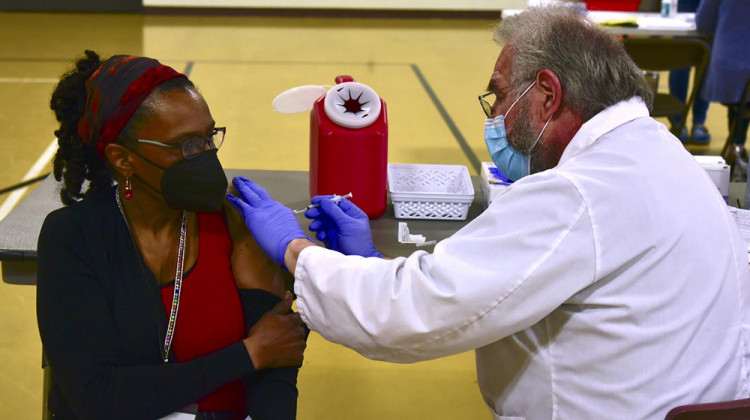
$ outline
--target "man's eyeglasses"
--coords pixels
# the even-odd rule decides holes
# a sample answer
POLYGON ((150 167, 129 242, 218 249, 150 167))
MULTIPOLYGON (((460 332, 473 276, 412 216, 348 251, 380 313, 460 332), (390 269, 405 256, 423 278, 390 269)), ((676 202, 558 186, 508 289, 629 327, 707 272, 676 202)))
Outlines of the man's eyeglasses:
MULTIPOLYGON (((488 118, 492 118, 492 104, 494 104, 496 100, 495 93, 493 92, 488 92, 478 96, 479 101, 485 114, 488 118), (485 99, 487 97, 493 95, 489 100, 485 99)), ((517 82, 499 89, 498 88, 498 92, 502 92, 508 89, 519 85, 524 82, 517 82)))
POLYGON ((491 102, 494 103, 496 99, 493 92, 488 92, 477 97, 483 110, 487 118, 492 118, 492 104, 487 100, 485 98, 492 95, 491 102))
POLYGON ((151 144, 164 147, 173 148, 179 148, 184 159, 191 159, 195 158, 203 152, 205 143, 206 145, 207 143, 210 149, 219 149, 223 143, 226 131, 226 127, 218 127, 213 129, 212 133, 207 137, 191 137, 184 140, 177 144, 170 144, 151 140, 139 139, 136 140, 137 142, 151 144))

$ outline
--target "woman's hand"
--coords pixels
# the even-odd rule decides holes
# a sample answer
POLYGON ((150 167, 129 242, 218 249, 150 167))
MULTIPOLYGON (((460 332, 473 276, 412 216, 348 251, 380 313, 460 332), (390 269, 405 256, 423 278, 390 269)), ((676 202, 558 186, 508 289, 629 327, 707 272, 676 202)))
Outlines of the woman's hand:
POLYGON ((271 368, 278 368, 302 365, 303 353, 306 346, 304 325, 299 315, 291 311, 293 299, 291 294, 287 292, 285 298, 272 309, 264 314, 258 322, 250 329, 248 337, 243 340, 256 370, 271 368))

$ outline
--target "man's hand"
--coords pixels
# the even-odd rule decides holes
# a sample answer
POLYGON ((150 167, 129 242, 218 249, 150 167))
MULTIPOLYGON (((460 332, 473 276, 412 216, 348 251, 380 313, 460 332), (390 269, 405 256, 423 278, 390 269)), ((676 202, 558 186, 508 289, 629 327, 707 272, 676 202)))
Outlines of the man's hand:
POLYGON ((284 265, 284 256, 288 243, 293 239, 306 237, 292 210, 271 198, 267 191, 255 183, 242 177, 234 177, 233 183, 242 198, 238 198, 232 195, 227 195, 227 199, 240 211, 248 228, 256 241, 268 256, 279 264, 284 265))
POLYGON ((355 205, 346 199, 342 200, 337 204, 330 200, 332 196, 316 196, 311 200, 313 204, 317 204, 321 206, 305 211, 305 217, 313 219, 309 226, 310 231, 317 232, 316 237, 325 243, 328 248, 349 255, 358 255, 366 257, 380 257, 384 256, 375 248, 373 241, 369 224, 369 219, 365 213, 355 205))

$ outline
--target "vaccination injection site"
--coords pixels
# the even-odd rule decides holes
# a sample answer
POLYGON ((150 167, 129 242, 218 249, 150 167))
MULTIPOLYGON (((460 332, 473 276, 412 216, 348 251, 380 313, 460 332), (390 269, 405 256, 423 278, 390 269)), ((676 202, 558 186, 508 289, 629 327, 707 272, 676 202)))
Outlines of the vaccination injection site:
POLYGON ((0 416, 20 420, 449 420, 750 420, 750 190, 746 141, 750 112, 750 0, 191 0, 5 0, 0 2, 0 128, 5 140, 0 167, 0 416))

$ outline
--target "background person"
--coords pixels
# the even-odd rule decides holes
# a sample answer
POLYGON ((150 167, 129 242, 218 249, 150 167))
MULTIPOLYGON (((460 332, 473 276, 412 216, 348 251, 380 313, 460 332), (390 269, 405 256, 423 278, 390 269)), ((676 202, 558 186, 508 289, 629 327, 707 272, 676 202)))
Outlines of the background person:
MULTIPOLYGON (((743 0, 703 0, 696 14, 696 26, 699 31, 713 34, 710 59, 707 71, 707 77, 704 81, 702 94, 708 101, 724 103, 728 108, 728 121, 730 130, 738 116, 737 112, 741 95, 750 76, 750 26, 748 22, 750 15, 750 2, 743 0)), ((749 120, 740 118, 738 128, 722 153, 728 164, 732 165, 732 178, 737 181, 745 181, 747 172, 748 157, 745 145, 749 120)))
POLYGON ((234 182, 244 200, 232 198, 259 244, 275 261, 283 261, 296 278, 297 308, 308 326, 330 340, 352 348, 369 358, 399 362, 416 362, 476 349, 478 384, 495 418, 559 419, 658 419, 676 405, 748 397, 748 295, 750 284, 745 246, 712 180, 665 126, 649 117, 650 92, 638 68, 613 36, 564 7, 531 8, 500 23, 494 38, 504 46, 492 72, 488 88, 496 97, 486 105, 485 139, 495 165, 517 181, 494 200, 488 209, 451 237, 437 244, 432 254, 422 251, 391 260, 376 258, 367 220, 351 203, 334 206, 325 196, 314 199, 322 207, 308 211, 314 230, 337 236, 340 253, 310 243, 289 209, 271 199, 260 186, 237 177, 234 182))
MULTIPOLYGON (((698 144, 710 144, 711 138, 705 124, 709 102, 703 99, 699 93, 696 97, 692 107, 692 128, 689 132, 687 124, 683 128, 680 138, 683 142, 687 142, 691 141, 698 144)), ((683 103, 687 101, 690 76, 690 68, 685 69, 669 71, 669 89, 670 93, 680 99, 683 103)), ((695 13, 701 0, 680 0, 678 4, 678 11, 682 13, 687 12, 695 13)), ((672 122, 679 124, 681 117, 672 122)))
POLYGON ((55 178, 65 181, 60 194, 65 207, 48 214, 39 237, 37 307, 40 336, 53 373, 48 407, 56 419, 156 419, 181 409, 198 412, 197 419, 244 419, 249 412, 254 419, 294 419, 296 410, 296 375, 305 345, 303 328, 298 314, 290 314, 291 296, 285 293, 277 267, 260 251, 236 212, 221 210, 227 182, 216 153, 226 129, 216 127, 206 102, 185 76, 149 57, 115 56, 102 63, 97 54, 87 51, 74 70, 62 77, 52 96, 51 105, 59 122, 59 148, 54 161, 55 178))

